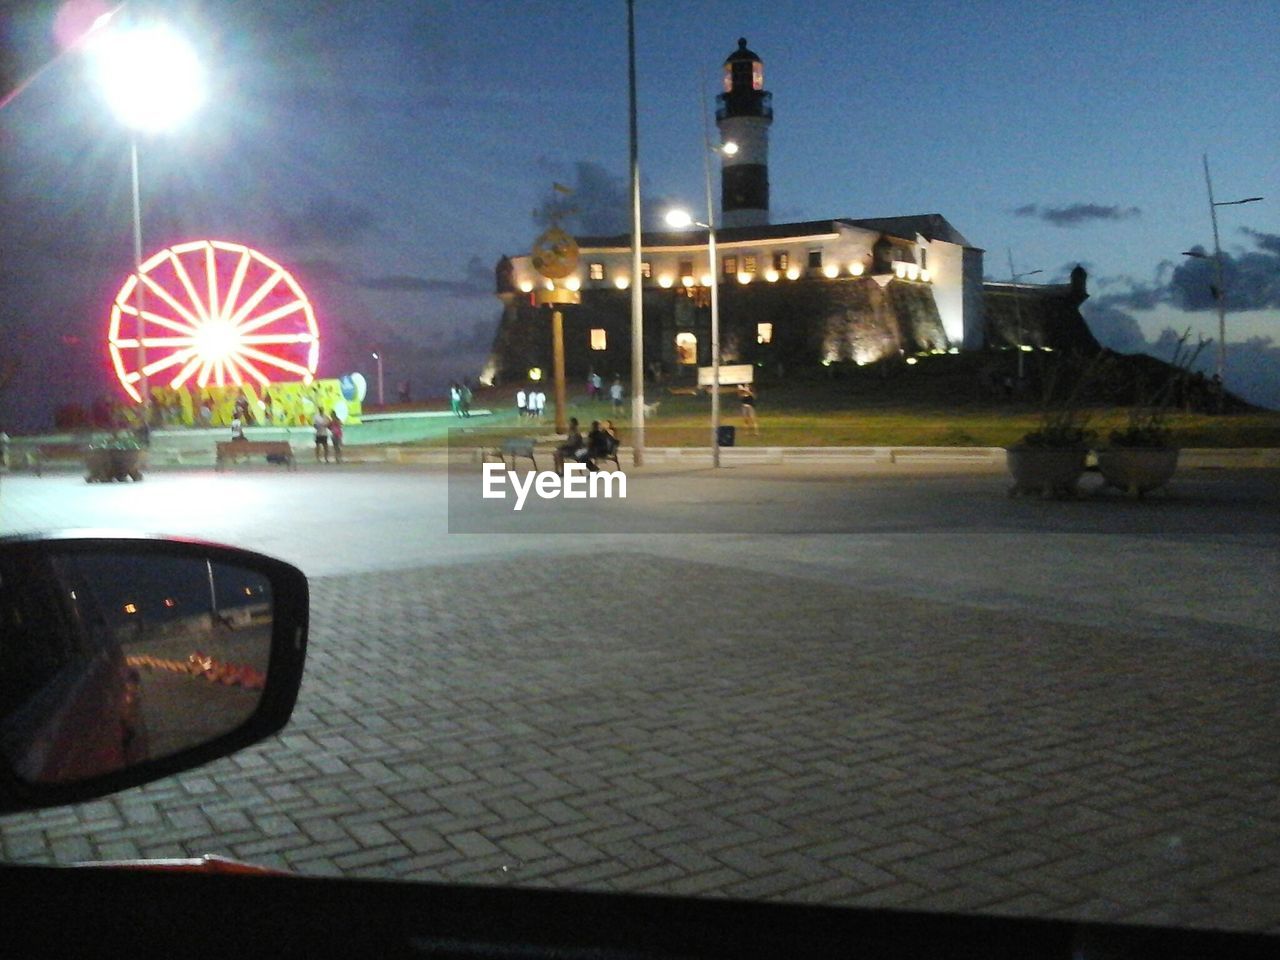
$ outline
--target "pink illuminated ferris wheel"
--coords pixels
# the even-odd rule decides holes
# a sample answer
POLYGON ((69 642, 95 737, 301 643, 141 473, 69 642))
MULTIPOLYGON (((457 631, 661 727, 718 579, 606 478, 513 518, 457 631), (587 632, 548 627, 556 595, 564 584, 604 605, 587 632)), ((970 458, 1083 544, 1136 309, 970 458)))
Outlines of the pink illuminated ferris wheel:
MULTIPOLYGON (((148 385, 178 387, 191 383, 199 387, 301 380, 309 383, 317 369, 320 340, 313 310, 303 290, 287 270, 266 256, 244 245, 221 241, 193 241, 159 251, 142 264, 143 351, 148 385)), ((137 401, 141 402, 137 275, 130 274, 115 298, 110 317, 109 348, 114 369, 125 390, 137 401)))

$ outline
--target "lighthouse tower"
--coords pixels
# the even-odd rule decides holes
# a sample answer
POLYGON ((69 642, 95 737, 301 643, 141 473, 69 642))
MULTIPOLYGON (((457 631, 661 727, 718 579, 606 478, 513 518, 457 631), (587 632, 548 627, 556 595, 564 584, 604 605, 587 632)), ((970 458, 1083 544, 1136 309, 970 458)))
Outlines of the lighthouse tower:
POLYGON ((731 156, 722 152, 722 224, 725 228, 763 225, 769 223, 768 131, 772 121, 771 94, 763 89, 763 63, 755 53, 748 49, 746 38, 739 38, 738 49, 724 61, 723 92, 717 96, 716 122, 723 142, 734 142, 739 149, 731 156))

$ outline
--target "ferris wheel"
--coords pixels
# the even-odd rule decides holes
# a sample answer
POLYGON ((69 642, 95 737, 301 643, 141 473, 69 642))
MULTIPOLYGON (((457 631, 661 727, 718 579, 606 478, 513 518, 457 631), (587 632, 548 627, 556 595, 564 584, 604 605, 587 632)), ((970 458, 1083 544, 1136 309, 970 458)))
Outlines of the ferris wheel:
POLYGON ((148 384, 176 388, 193 381, 198 387, 237 385, 253 381, 263 385, 284 379, 311 382, 318 365, 320 339, 312 306, 292 275, 272 259, 242 244, 203 240, 174 245, 155 254, 141 265, 140 274, 130 274, 118 292, 111 310, 108 343, 113 366, 124 389, 136 401, 142 402, 138 387, 143 371, 139 370, 138 275, 142 277, 142 340, 148 384))

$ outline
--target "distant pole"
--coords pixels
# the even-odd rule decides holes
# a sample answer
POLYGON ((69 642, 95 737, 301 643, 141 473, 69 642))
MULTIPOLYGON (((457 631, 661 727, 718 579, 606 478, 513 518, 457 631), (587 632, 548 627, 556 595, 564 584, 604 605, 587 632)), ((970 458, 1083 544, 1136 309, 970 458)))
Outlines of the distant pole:
POLYGON ((557 306, 552 307, 553 366, 555 409, 555 428, 557 433, 567 434, 568 419, 563 326, 563 313, 557 306))
POLYGON ((132 134, 130 140, 134 257, 136 283, 135 288, 135 307, 137 311, 136 331, 138 340, 136 360, 139 376, 139 389, 142 407, 142 418, 144 423, 150 423, 151 402, 145 339, 146 330, 145 309, 145 294, 142 267, 142 234, 140 200, 140 185, 137 134, 132 134))
POLYGON ((644 464, 644 399, 643 300, 641 207, 638 153, 637 97, 636 86, 634 0, 627 0, 628 26, 629 119, 632 216, 632 267, 631 300, 632 362, 631 367, 632 393, 632 434, 633 464, 638 467, 644 464))
POLYGON ((377 364, 378 382, 378 402, 380 407, 385 406, 384 390, 383 361, 379 352, 373 352, 371 355, 377 364))
POLYGON ((1019 296, 1016 287, 1019 280, 1026 277, 1042 273, 1039 269, 1020 274, 1014 273, 1014 265, 1012 257, 1011 248, 1007 248, 1009 268, 1011 277, 1012 293, 1015 308, 1017 347, 1017 388, 1021 390, 1025 374, 1024 351, 1022 342, 1023 336, 1019 296))
POLYGON ((720 392, 720 355, 719 276, 716 247, 715 210, 712 189, 711 156, 714 151, 710 137, 710 127, 704 74, 701 95, 701 107, 704 129, 704 168, 707 216, 709 268, 712 380, 711 407, 711 447, 713 468, 719 468, 721 464, 720 444, 719 439, 721 413, 720 392))
POLYGON ((1208 154, 1204 154, 1204 186, 1208 191, 1208 215, 1213 222, 1213 281, 1216 285, 1213 289, 1213 299, 1217 306, 1217 380, 1221 383, 1226 383, 1226 290, 1222 285, 1222 245, 1217 238, 1217 205, 1213 200, 1213 182, 1208 175, 1208 154))

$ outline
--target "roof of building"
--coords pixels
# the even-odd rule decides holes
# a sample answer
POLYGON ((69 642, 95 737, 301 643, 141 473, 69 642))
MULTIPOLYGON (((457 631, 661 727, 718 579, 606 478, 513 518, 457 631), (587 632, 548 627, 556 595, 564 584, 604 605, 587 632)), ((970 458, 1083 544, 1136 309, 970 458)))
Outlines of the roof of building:
MULTIPOLYGON (((969 247, 968 241, 939 213, 910 216, 863 219, 842 218, 727 228, 717 227, 717 242, 728 244, 758 240, 801 238, 838 234, 843 225, 885 234, 913 242, 918 234, 931 241, 937 240, 969 247)), ((648 231, 641 236, 642 247, 652 248, 706 245, 706 230, 682 230, 678 231, 648 231)), ((585 249, 629 249, 631 245, 630 233, 610 236, 586 236, 577 238, 578 246, 585 249)))
POLYGON ((746 38, 738 38, 738 49, 728 56, 725 61, 726 64, 737 61, 748 60, 758 62, 762 62, 760 57, 755 53, 747 48, 747 42, 746 38))

